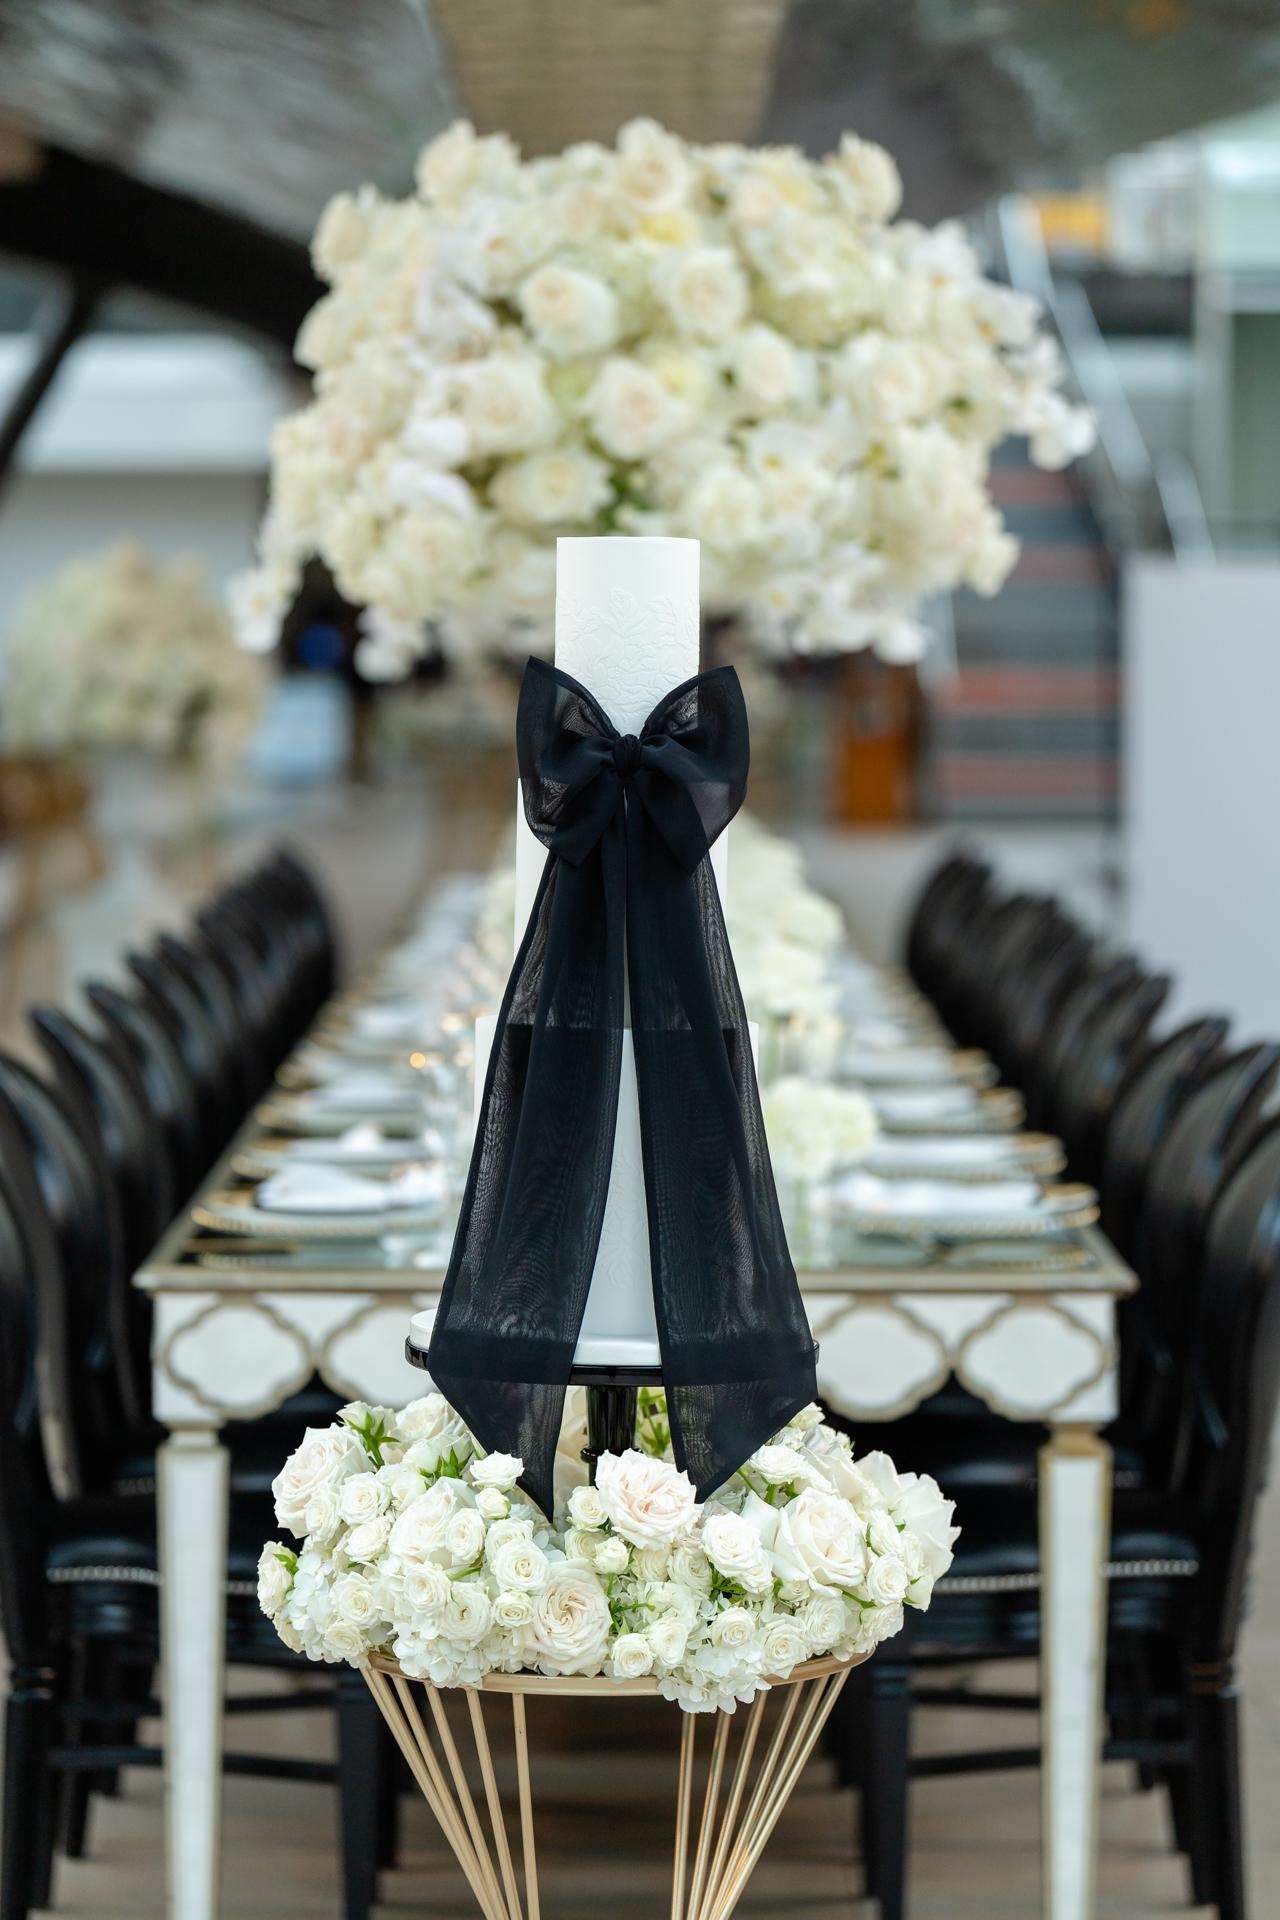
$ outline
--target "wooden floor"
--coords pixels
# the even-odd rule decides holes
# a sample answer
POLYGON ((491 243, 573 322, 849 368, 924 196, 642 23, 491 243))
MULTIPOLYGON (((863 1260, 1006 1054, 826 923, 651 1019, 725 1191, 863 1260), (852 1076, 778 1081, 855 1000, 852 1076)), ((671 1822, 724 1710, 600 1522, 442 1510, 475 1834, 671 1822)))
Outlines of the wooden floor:
MULTIPOLYGON (((674 1746, 672 1718, 655 1702, 619 1712, 594 1702, 579 1708, 571 1725, 544 1701, 531 1709, 545 1920, 599 1920, 604 1915, 664 1920, 674 1746)), ((928 1780, 912 1790, 911 1920, 1032 1920, 1038 1910, 1038 1774, 1022 1773, 928 1780)), ((234 1779, 226 1784, 225 1917, 236 1920, 339 1920, 334 1792, 327 1788, 234 1779)), ((835 1789, 827 1761, 811 1766, 739 1911, 753 1920, 873 1920, 855 1851, 853 1798, 835 1789)), ((1280 1914, 1280 1498, 1273 1491, 1264 1507, 1244 1671, 1253 1920, 1280 1914)), ((161 1788, 158 1775, 127 1775, 121 1799, 97 1802, 88 1861, 60 1864, 56 1911, 98 1920, 163 1914, 161 1788)), ((1163 1798, 1137 1791, 1130 1768, 1105 1770, 1099 1920, 1169 1920, 1189 1914, 1183 1866, 1170 1850, 1163 1798)), ((383 1878, 380 1915, 450 1920, 469 1918, 461 1883, 423 1808, 406 1799, 401 1865, 383 1878)), ((918 1713, 916 1740, 921 1749, 1022 1740, 989 1716, 918 1713)), ((260 1744, 278 1748, 293 1736, 322 1752, 327 1716, 306 1713, 262 1725, 260 1744)), ((238 1744, 250 1744, 243 1720, 234 1726, 238 1744)))

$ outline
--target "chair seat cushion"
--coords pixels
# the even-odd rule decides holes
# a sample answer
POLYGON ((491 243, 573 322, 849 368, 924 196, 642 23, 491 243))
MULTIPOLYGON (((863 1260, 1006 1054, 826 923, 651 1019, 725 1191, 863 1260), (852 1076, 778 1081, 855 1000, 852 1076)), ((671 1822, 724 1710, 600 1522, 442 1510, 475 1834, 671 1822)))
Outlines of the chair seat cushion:
MULTIPOLYGON (((1038 1499, 1033 1495, 997 1492, 975 1493, 957 1506, 956 1520, 962 1526, 952 1569, 938 1590, 944 1597, 950 1582, 1040 1573, 1038 1499)), ((1113 1579, 1140 1578, 1145 1570, 1179 1569, 1177 1577, 1183 1577, 1199 1563, 1195 1535, 1181 1503, 1146 1489, 1118 1489, 1114 1495, 1109 1560, 1113 1579)))
MULTIPOLYGON (((155 1585, 158 1563, 154 1500, 140 1494, 125 1494, 57 1504, 49 1516, 49 1544, 45 1561, 47 1577, 56 1584, 83 1584, 100 1573, 105 1584, 115 1578, 131 1584, 155 1585)), ((226 1578, 238 1581, 254 1579, 262 1543, 278 1531, 269 1503, 252 1498, 232 1502, 226 1578)))

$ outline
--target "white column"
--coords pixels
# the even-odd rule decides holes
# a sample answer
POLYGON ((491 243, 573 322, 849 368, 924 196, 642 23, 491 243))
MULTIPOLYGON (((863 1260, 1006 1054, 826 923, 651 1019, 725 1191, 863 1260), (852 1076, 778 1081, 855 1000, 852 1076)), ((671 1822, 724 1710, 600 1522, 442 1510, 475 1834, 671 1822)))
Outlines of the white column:
POLYGON ((228 1537, 228 1458, 215 1426, 175 1430, 157 1453, 162 1685, 165 1725, 166 1843, 169 1920, 216 1920, 219 1908, 226 1568, 228 1537))
POLYGON ((1102 1739, 1106 1628, 1106 1566, 1109 1554, 1111 1450, 1092 1427, 1056 1427, 1040 1455, 1039 1480, 1042 1604, 1041 1690, 1042 1694, 1042 1787, 1044 1920, 1089 1920, 1094 1912, 1100 1755, 1102 1739))

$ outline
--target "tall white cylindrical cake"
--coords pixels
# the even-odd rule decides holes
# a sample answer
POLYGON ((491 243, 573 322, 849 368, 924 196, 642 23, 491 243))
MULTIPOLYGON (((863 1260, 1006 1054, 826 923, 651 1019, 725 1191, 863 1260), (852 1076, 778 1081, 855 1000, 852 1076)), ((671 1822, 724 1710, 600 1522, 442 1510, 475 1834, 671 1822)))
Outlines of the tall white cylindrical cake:
MULTIPOLYGON (((637 733, 661 697, 698 672, 700 663, 699 543, 670 537, 562 538, 558 540, 555 663, 579 680, 595 697, 620 733, 637 733)), ((623 1035, 622 1072, 610 1187, 577 1358, 584 1364, 657 1365, 659 1354, 653 1301, 634 1051, 629 1031, 623 1035)), ((546 860, 546 851, 528 828, 517 793, 515 945, 520 944, 546 860)), ((497 1019, 488 1015, 476 1024, 477 1103, 497 1019)), ((710 853, 722 900, 727 880, 727 834, 722 834, 710 853)))

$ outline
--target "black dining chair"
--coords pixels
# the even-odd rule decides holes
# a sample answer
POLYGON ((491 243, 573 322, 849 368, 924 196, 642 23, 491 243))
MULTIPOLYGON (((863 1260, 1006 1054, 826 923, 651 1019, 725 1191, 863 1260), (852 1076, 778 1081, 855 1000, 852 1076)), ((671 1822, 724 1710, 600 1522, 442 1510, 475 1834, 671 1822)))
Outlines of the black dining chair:
POLYGON ((199 998, 217 1034, 220 1047, 231 1066, 237 1110, 243 1117, 270 1081, 270 1069, 265 1063, 250 1023, 238 1001, 226 971, 198 932, 184 939, 167 932, 158 936, 153 950, 155 959, 180 977, 199 998))
POLYGON ((944 868, 927 884, 911 918, 906 940, 906 964, 915 983, 932 1002, 943 1021, 947 1021, 949 992, 954 958, 961 949, 968 924, 993 885, 987 864, 962 854, 944 862, 944 868))
POLYGON ((1028 1120, 1033 1127, 1053 1131, 1053 1101, 1055 1086, 1074 1054, 1115 1000, 1129 997, 1145 976, 1139 962, 1131 955, 1095 954, 1063 995, 1039 1039, 1029 1071, 1022 1084, 1028 1120))
MULTIPOLYGON (((69 1294, 55 1249, 27 1231, 44 1204, 25 1141, 0 1101, 0 1510, 0 1624, 8 1655, 0 1873, 0 1920, 21 1920, 49 1906, 56 1838, 71 1857, 84 1852, 90 1792, 122 1767, 162 1765, 163 1751, 137 1741, 136 1723, 160 1713, 150 1685, 158 1657, 158 1581, 154 1502, 138 1495, 87 1494, 95 1441, 78 1372, 78 1307, 69 1294), (57 1496, 46 1463, 46 1447, 56 1426, 59 1462, 76 1497, 57 1496)), ((396 1784, 381 1718, 359 1674, 343 1674, 334 1688, 233 1695, 224 1703, 228 1714, 271 1713, 338 1707, 338 1762, 229 1753, 225 1770, 340 1785, 346 1920, 367 1920, 391 1822, 388 1798, 396 1784)), ((234 1499, 226 1591, 226 1653, 228 1662, 312 1674, 307 1662, 284 1648, 256 1604, 256 1564, 262 1541, 275 1531, 268 1501, 234 1499)))
POLYGON ((179 970, 157 954, 130 952, 125 960, 134 977, 139 1001, 150 1008, 168 1031, 207 1112, 209 1136, 222 1148, 244 1118, 236 1053, 226 1047, 217 1023, 211 1016, 204 1001, 179 970))
MULTIPOLYGON (((1113 1508, 1107 1601, 1109 1759, 1141 1760, 1169 1785, 1179 1842, 1190 1857, 1195 1901, 1215 1907, 1221 1920, 1247 1920, 1236 1660, 1244 1616, 1255 1512, 1280 1399, 1280 1119, 1273 1119, 1253 1139, 1216 1199, 1201 1252, 1175 1474, 1165 1489, 1117 1489, 1113 1508), (1147 1678, 1139 1698, 1129 1696, 1135 1673, 1147 1678)), ((910 1723, 915 1706, 1036 1708, 1034 1695, 968 1695, 963 1687, 930 1685, 927 1675, 948 1668, 1035 1652, 1041 1635, 1040 1561, 1035 1502, 1015 1495, 968 1501, 953 1570, 937 1587, 930 1613, 913 1617, 909 1631, 881 1647, 862 1675, 863 1724, 847 1718, 844 1738, 875 1758, 862 1768, 868 1882, 885 1920, 901 1920, 906 1910, 907 1808, 909 1778, 1039 1764, 1037 1748, 910 1756, 910 1723)))
POLYGON ((993 1008, 996 1031, 993 1037, 993 1055, 1007 1083, 1026 1091, 1036 1071, 1046 1039, 1067 996, 1079 985, 1096 958, 1093 938, 1067 916, 1061 916, 1051 921, 1017 970, 1010 973, 1007 983, 996 983, 993 1008))

